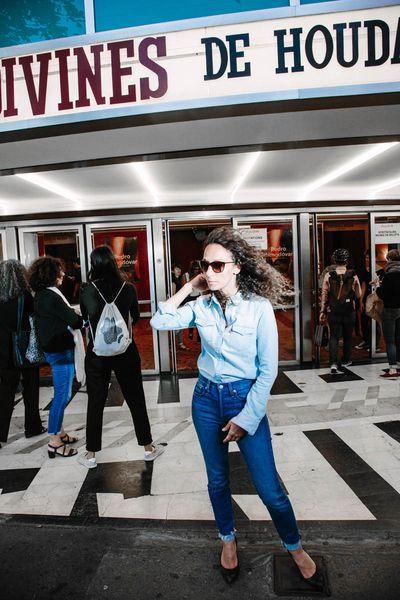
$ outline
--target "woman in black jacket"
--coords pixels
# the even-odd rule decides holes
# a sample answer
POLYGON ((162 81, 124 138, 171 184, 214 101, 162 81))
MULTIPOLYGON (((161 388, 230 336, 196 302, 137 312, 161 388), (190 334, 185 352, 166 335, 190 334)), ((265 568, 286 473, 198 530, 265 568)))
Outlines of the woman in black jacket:
POLYGON ((34 305, 39 341, 47 361, 51 366, 53 377, 54 395, 49 414, 48 429, 50 436, 48 447, 49 459, 57 456, 68 457, 78 454, 76 450, 67 445, 74 443, 78 439, 68 435, 63 428, 64 410, 70 400, 75 369, 74 362, 74 350, 75 346, 73 331, 83 327, 83 319, 71 308, 59 289, 64 278, 63 265, 59 259, 48 257, 43 257, 35 260, 30 269, 29 276, 30 285, 35 293, 34 305))
POLYGON ((13 334, 17 329, 17 319, 18 303, 23 302, 22 324, 21 329, 29 332, 30 328, 29 316, 33 315, 33 299, 28 287, 26 271, 22 264, 17 260, 12 259, 0 262, 0 444, 7 442, 9 428, 14 407, 15 396, 21 377, 23 386, 23 397, 25 408, 25 434, 27 438, 42 434, 47 431, 42 425, 39 413, 39 368, 34 366, 21 368, 17 367, 14 362, 13 339, 13 334))
POLYGON ((394 248, 387 253, 387 260, 381 285, 376 290, 377 295, 383 300, 382 325, 389 365, 389 370, 380 375, 381 378, 396 377, 400 374, 400 252, 394 248))
POLYGON ((112 369, 114 371, 124 397, 131 413, 138 443, 145 451, 144 460, 152 461, 163 452, 164 446, 153 444, 143 388, 141 370, 141 362, 137 346, 132 338, 124 353, 111 356, 97 356, 93 349, 93 336, 96 337, 96 331, 105 303, 114 301, 132 335, 131 328, 138 320, 140 315, 136 290, 132 284, 126 282, 118 267, 112 250, 107 246, 98 246, 91 254, 91 269, 89 275, 90 283, 81 287, 80 307, 83 317, 90 322, 89 335, 90 335, 85 362, 88 399, 86 455, 78 457, 79 462, 88 468, 97 467, 95 453, 101 450, 103 412, 107 398, 112 369))

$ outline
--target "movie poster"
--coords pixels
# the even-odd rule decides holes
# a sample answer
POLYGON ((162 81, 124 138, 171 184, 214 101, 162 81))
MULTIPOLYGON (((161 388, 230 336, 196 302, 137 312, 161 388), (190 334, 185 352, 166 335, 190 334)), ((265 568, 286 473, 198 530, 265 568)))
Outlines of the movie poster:
POLYGON ((128 281, 134 284, 137 290, 139 300, 150 300, 150 291, 148 265, 147 238, 147 231, 136 229, 127 230, 111 230, 94 232, 93 237, 94 246, 107 245, 111 248, 116 258, 117 264, 126 276, 128 281))

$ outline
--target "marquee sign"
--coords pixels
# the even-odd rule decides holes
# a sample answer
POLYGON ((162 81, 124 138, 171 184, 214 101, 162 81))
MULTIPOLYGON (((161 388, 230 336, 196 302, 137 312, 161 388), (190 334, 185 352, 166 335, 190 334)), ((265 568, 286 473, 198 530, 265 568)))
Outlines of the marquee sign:
MULTIPOLYGON (((55 49, 29 55, 8 57, 0 60, 0 131, 7 124, 36 120, 44 124, 43 118, 80 115, 96 112, 96 119, 116 114, 115 109, 126 109, 118 114, 130 114, 199 106, 306 97, 312 89, 314 96, 358 93, 359 86, 375 85, 373 91, 379 91, 379 84, 397 84, 400 80, 400 6, 391 6, 357 11, 305 16, 195 29, 121 40, 96 42, 88 46, 55 49)), ((52 124, 63 120, 52 118, 52 124)))

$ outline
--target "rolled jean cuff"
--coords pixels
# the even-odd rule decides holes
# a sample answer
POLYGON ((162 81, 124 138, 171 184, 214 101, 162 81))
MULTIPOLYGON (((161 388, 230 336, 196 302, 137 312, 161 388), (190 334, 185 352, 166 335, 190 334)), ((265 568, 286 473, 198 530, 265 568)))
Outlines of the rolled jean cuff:
POLYGON ((290 551, 298 550, 302 546, 301 541, 300 539, 298 542, 293 544, 289 544, 284 542, 282 542, 283 547, 290 551))
POLYGON ((224 535, 220 533, 218 534, 220 539, 225 542, 229 541, 233 541, 235 538, 236 529, 230 533, 226 535, 224 535))

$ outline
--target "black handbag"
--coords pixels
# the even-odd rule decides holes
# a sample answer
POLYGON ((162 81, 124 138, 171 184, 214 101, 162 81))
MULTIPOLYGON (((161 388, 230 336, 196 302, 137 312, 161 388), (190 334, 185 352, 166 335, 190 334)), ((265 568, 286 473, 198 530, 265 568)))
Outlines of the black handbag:
POLYGON ((318 347, 325 347, 328 345, 329 341, 329 336, 328 325, 319 324, 316 326, 315 333, 315 345, 318 347))
POLYGON ((15 367, 21 368, 29 365, 26 359, 26 354, 28 347, 30 335, 30 331, 22 330, 22 322, 24 307, 24 295, 22 295, 18 298, 17 313, 17 331, 12 332, 13 354, 13 361, 15 367))

